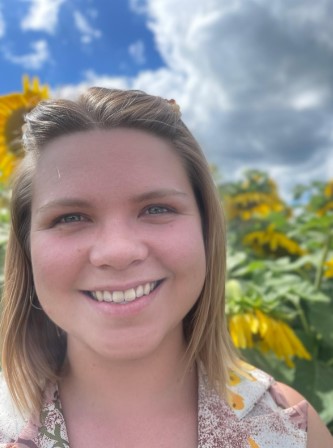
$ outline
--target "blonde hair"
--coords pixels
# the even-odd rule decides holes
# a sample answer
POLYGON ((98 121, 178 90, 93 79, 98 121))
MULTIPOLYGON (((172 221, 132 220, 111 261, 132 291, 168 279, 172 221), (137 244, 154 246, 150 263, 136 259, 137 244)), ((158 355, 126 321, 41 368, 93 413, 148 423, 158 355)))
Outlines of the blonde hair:
POLYGON ((2 368, 11 393, 18 408, 24 412, 34 412, 40 409, 46 382, 59 380, 66 353, 66 338, 42 310, 37 309, 38 299, 35 295, 30 255, 29 240, 33 178, 39 154, 50 141, 64 135, 96 129, 110 129, 119 127, 141 129, 170 141, 183 164, 192 186, 200 210, 206 254, 207 271, 203 289, 196 304, 184 319, 184 332, 188 344, 187 359, 189 367, 196 360, 202 364, 212 385, 224 394, 229 367, 235 365, 236 358, 229 336, 225 319, 225 303, 224 294, 226 258, 225 251, 225 226, 219 198, 206 160, 198 144, 181 119, 179 110, 174 103, 139 91, 127 91, 91 88, 76 101, 62 100, 43 101, 27 115, 24 136, 26 155, 16 175, 13 186, 11 210, 12 221, 5 263, 5 278, 0 333, 2 348, 2 368))

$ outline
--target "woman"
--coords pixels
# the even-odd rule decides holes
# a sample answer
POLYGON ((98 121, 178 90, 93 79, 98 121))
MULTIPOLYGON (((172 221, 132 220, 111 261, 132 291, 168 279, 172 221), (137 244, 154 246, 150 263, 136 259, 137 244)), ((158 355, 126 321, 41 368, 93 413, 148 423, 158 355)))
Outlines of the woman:
POLYGON ((330 435, 311 408, 307 419, 307 405, 297 393, 284 386, 279 386, 267 375, 240 362, 232 348, 225 325, 224 306, 225 233, 218 197, 204 157, 197 143, 182 121, 177 104, 140 92, 92 88, 76 102, 61 100, 43 102, 27 116, 24 137, 26 156, 15 178, 12 200, 12 226, 7 253, 1 330, 3 375, 0 398, 0 447, 149 447, 205 448, 224 447, 313 447, 319 440, 323 448, 333 446, 330 435))

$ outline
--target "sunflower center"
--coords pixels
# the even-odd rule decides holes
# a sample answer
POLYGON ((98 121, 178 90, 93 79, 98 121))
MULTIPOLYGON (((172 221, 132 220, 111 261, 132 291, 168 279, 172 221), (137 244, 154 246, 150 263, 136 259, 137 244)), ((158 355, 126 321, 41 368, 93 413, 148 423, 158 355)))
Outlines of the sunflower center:
POLYGON ((4 133, 5 141, 6 145, 10 152, 17 156, 21 156, 23 151, 22 146, 22 127, 24 123, 24 115, 30 110, 24 107, 22 107, 13 111, 10 115, 6 121, 4 129, 4 133))

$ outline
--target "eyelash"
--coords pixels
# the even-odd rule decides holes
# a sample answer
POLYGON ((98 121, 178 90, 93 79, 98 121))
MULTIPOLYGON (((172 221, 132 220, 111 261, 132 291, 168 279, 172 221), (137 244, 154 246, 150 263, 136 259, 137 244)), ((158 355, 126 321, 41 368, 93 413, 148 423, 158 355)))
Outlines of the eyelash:
POLYGON ((58 217, 53 221, 53 225, 62 224, 67 224, 80 222, 88 220, 82 214, 78 213, 68 213, 70 214, 63 215, 59 217, 58 217), (72 218, 70 217, 80 218, 78 219, 66 221, 66 218, 72 218))
POLYGON ((153 205, 146 207, 146 209, 144 210, 144 214, 151 215, 156 215, 168 213, 175 213, 175 210, 167 206, 161 205, 153 205), (162 211, 149 213, 150 209, 151 211, 153 209, 159 209, 164 211, 162 211))
MULTIPOLYGON (((56 218, 52 223, 53 227, 60 224, 71 224, 75 223, 84 222, 88 220, 85 216, 80 213, 67 213, 69 214, 62 215, 56 218), (68 218, 76 218, 71 220, 68 218)), ((167 206, 161 205, 150 205, 143 210, 143 215, 161 215, 169 213, 176 213, 175 209, 167 206)))

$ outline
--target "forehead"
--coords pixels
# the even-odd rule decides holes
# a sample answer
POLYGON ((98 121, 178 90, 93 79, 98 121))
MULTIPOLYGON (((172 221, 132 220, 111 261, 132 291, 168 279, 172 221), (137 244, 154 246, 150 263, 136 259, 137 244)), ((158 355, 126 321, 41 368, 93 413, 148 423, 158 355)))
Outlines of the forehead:
POLYGON ((169 188, 171 183, 189 185, 189 180, 180 158, 171 142, 162 138, 141 130, 120 128, 112 130, 95 130, 75 133, 55 139, 45 146, 38 161, 34 183, 33 196, 39 195, 44 192, 55 193, 60 189, 92 190, 96 187, 123 190, 134 187, 139 188, 153 184, 161 188, 165 187, 169 188))
POLYGON ((68 162, 71 157, 76 158, 89 157, 94 158, 100 156, 106 157, 109 155, 115 160, 122 157, 127 157, 129 151, 134 151, 144 157, 145 150, 150 150, 152 155, 155 149, 157 153, 162 150, 172 151, 177 156, 177 151, 173 144, 168 140, 164 138, 143 130, 130 128, 116 128, 108 130, 93 130, 76 132, 58 137, 46 144, 40 154, 39 163, 46 159, 49 161, 56 158, 59 163, 63 157, 68 162))

